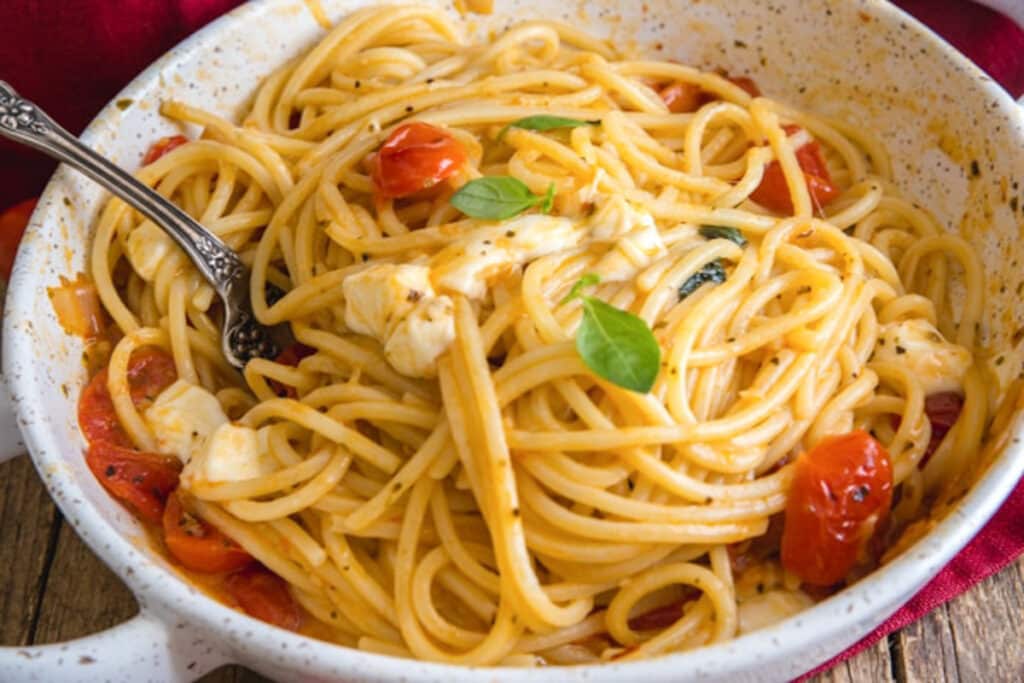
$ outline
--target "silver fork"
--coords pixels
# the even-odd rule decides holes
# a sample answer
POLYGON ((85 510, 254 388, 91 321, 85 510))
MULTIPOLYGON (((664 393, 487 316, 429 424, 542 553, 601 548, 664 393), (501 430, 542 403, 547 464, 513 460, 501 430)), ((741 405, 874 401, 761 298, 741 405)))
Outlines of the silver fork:
POLYGON ((25 144, 69 165, 90 178, 140 212, 167 233, 186 254, 223 302, 224 318, 221 334, 222 351, 230 364, 241 369, 249 359, 257 357, 273 358, 294 339, 287 325, 266 326, 258 322, 252 312, 249 293, 250 273, 237 254, 213 234, 168 200, 86 146, 55 122, 38 106, 22 97, 7 83, 0 79, 0 136, 25 144))

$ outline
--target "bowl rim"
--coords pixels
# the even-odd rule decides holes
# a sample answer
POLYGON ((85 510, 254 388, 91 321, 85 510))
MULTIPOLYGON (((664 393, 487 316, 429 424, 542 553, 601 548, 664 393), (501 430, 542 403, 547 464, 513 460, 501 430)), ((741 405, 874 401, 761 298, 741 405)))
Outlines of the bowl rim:
MULTIPOLYGON (((521 669, 506 667, 467 667, 404 659, 360 651, 278 629, 240 613, 199 592, 183 578, 152 560, 88 502, 72 505, 70 494, 81 490, 74 476, 65 466, 45 421, 28 408, 47 380, 32 361, 37 341, 20 321, 31 321, 32 311, 25 294, 40 284, 38 271, 28 266, 43 258, 43 240, 23 240, 8 292, 3 328, 4 376, 9 380, 15 412, 32 459, 51 496, 92 551, 111 567, 137 598, 144 613, 153 613, 166 625, 183 618, 208 633, 229 652, 228 660, 243 663, 265 662, 271 648, 275 667, 311 673, 369 674, 366 680, 397 681, 445 680, 472 683, 495 679, 535 683, 572 680, 619 681, 627 674, 635 680, 676 681, 684 671, 694 679, 749 673, 756 666, 777 665, 786 658, 802 664, 790 673, 800 675, 808 663, 819 665, 838 652, 835 643, 852 644, 889 616, 947 564, 996 512, 1024 474, 1024 445, 1019 444, 1022 427, 1019 413, 1015 418, 1012 440, 954 509, 925 536, 891 562, 836 595, 776 625, 722 643, 642 661, 563 668, 521 669)), ((140 73, 105 106, 80 137, 91 145, 109 121, 119 99, 141 99, 158 82, 161 74, 214 42, 231 24, 252 24, 290 0, 260 0, 237 7, 191 35, 140 73)), ((886 24, 902 22, 943 53, 964 71, 964 77, 980 80, 997 113, 1013 112, 1023 124, 1024 118, 1015 101, 983 71, 918 20, 883 0, 861 0, 862 9, 886 24)), ((27 230, 35 233, 50 219, 70 171, 61 165, 48 184, 27 230)), ((1018 124, 1016 136, 1024 147, 1024 132, 1018 124)))

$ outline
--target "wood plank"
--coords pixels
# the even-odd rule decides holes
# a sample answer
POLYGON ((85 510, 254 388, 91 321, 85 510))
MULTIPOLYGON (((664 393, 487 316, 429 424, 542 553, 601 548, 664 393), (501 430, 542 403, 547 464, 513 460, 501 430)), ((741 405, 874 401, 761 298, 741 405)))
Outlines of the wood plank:
POLYGON ((108 628, 125 621, 137 613, 138 607, 132 595, 121 582, 92 552, 78 537, 69 524, 62 524, 52 565, 41 605, 35 643, 52 643, 83 636, 108 628))
POLYGON ((839 664, 831 670, 818 675, 812 679, 812 683, 890 683, 894 681, 891 674, 890 653, 888 640, 884 639, 875 645, 863 651, 854 657, 839 664))
POLYGON ((0 524, 0 574, 3 578, 3 587, 0 596, 0 643, 7 645, 22 645, 31 643, 38 618, 41 599, 57 538, 56 532, 59 527, 59 515, 28 457, 21 456, 0 465, 0 518, 4 523, 0 524))
POLYGON ((998 574, 982 582, 950 603, 948 609, 959 677, 965 683, 976 681, 1024 681, 1024 624, 1021 619, 1024 609, 1024 561, 1018 560, 998 574))
POLYGON ((960 679, 957 668, 956 647, 949 621, 948 607, 944 604, 916 622, 912 623, 893 636, 895 640, 895 666, 899 680, 906 683, 957 683, 960 679))

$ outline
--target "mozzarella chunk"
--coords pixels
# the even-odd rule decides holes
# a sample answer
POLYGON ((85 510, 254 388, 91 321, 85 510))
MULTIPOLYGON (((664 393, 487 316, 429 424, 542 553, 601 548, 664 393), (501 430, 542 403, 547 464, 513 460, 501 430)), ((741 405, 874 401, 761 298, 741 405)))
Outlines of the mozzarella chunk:
POLYGON ((636 209, 620 195, 613 195, 607 199, 588 221, 591 227, 590 237, 593 241, 602 242, 614 241, 618 238, 642 228, 657 228, 654 219, 648 212, 636 209))
POLYGON ((457 239, 432 259, 431 277, 439 290, 461 293, 472 299, 484 298, 490 280, 500 274, 542 256, 572 248, 580 243, 585 233, 576 223, 566 218, 537 214, 531 214, 494 225, 480 227, 457 239))
POLYGON ((387 360, 399 373, 415 377, 435 377, 437 373, 437 360, 448 348, 455 336, 454 313, 454 304, 448 296, 439 296, 421 300, 416 306, 395 328, 386 341, 384 349, 387 360))
POLYGON ((216 429, 202 448, 185 467, 181 477, 182 485, 188 488, 199 482, 208 483, 216 483, 240 481, 265 476, 274 472, 280 467, 269 451, 267 433, 268 427, 258 430, 226 423, 216 429))
POLYGON ((345 323, 352 331, 384 340, 401 320, 410 313, 420 300, 435 295, 430 280, 430 269, 423 265, 376 264, 346 278, 343 284, 343 291, 345 298, 345 323))
POLYGON ((180 379, 165 389, 145 412, 144 417, 156 437, 158 451, 175 455, 184 463, 188 462, 210 436, 221 426, 227 423, 228 419, 215 396, 204 389, 180 379))
POLYGON ((738 607, 738 630, 740 634, 749 633, 778 622, 788 617, 812 606, 813 602, 807 595, 798 591, 774 590, 760 595, 756 595, 740 603, 738 607))
POLYGON ((125 248, 127 258, 135 272, 145 281, 150 281, 155 277, 161 263, 174 249, 173 241, 163 231, 150 221, 145 221, 131 232, 127 238, 125 248))
POLYGON ((376 264, 347 278, 343 284, 346 325, 355 332, 373 337, 383 345, 386 358, 396 371, 411 377, 435 377, 437 358, 445 352, 454 338, 454 308, 452 300, 446 296, 437 296, 429 280, 430 269, 423 265, 376 264))
POLYGON ((599 222, 595 222, 593 233, 595 241, 614 241, 614 246, 598 262, 592 270, 604 281, 619 281, 632 280, 639 272, 668 252, 653 217, 649 213, 626 206, 617 208, 613 214, 607 214, 602 211, 595 215, 599 222))
POLYGON ((874 356, 876 361, 897 364, 904 367, 920 381, 926 395, 948 391, 955 391, 962 388, 964 376, 972 361, 971 354, 961 346, 947 342, 933 325, 922 319, 913 319, 884 324, 881 329, 874 356))

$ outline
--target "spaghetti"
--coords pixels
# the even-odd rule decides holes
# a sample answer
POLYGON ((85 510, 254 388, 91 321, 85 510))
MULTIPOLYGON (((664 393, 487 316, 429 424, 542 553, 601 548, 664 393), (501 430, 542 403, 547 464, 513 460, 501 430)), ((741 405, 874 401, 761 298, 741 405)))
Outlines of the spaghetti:
MULTIPOLYGON (((288 590, 317 636, 374 652, 469 665, 565 664, 648 657, 732 638, 812 604, 800 585, 836 585, 779 557, 779 528, 792 525, 795 477, 840 434, 871 441, 888 467, 878 475, 896 496, 857 520, 838 584, 876 563, 866 540, 889 537, 926 513, 928 503, 969 467, 988 414, 980 372, 972 362, 984 277, 974 252, 896 190, 886 152, 865 130, 759 97, 752 82, 673 63, 625 58, 606 43, 560 23, 537 21, 515 25, 489 43, 467 42, 442 13, 419 6, 360 9, 335 26, 316 46, 265 79, 239 125, 180 102, 165 102, 164 116, 203 128, 202 139, 164 146, 137 175, 202 222, 251 265, 254 312, 266 324, 288 322, 300 344, 279 360, 253 359, 240 375, 219 354, 218 306, 207 285, 161 232, 115 198, 101 214, 91 255, 91 277, 121 336, 96 391, 108 393, 124 448, 177 456, 184 464, 173 515, 178 526, 207 525, 286 582, 288 590), (593 300, 641 322, 657 342, 661 360, 650 392, 632 391, 607 378, 585 354, 577 333, 593 300), (155 346, 173 358, 173 375, 140 398, 136 358, 155 346), (484 201, 461 205, 453 193, 483 178, 484 201), (475 218, 456 207, 482 212, 513 211, 507 218, 475 218), (585 275, 585 296, 565 299, 585 275), (955 407, 937 419, 936 401, 955 407)), ((233 592, 236 605, 291 628, 299 622, 252 607, 252 590, 233 592)), ((837 493, 859 504, 890 491, 863 482, 837 493)), ((199 564, 229 571, 236 560, 199 564)))

